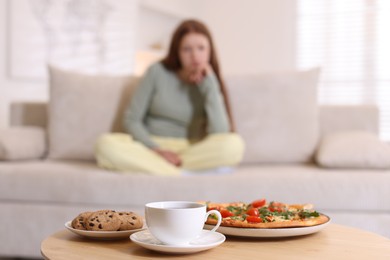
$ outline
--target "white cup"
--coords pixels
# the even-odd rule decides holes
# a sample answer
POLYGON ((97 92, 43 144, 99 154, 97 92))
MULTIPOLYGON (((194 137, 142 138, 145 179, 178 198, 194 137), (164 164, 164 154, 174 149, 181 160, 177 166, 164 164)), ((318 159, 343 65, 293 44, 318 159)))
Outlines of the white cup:
POLYGON ((145 205, 145 211, 146 223, 151 234, 161 242, 167 245, 187 245, 201 235, 205 222, 210 214, 215 214, 218 218, 218 224, 210 231, 213 232, 218 228, 221 223, 222 217, 219 211, 215 210, 211 210, 206 213, 206 205, 194 202, 182 201, 163 201, 161 202, 153 202, 145 205))

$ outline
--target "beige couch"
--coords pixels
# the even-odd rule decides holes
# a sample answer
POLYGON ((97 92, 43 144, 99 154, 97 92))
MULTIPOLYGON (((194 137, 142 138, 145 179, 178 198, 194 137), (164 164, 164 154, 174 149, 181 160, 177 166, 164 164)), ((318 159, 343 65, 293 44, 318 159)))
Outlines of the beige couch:
POLYGON ((11 128, 0 130, 0 223, 0 256, 40 257, 40 241, 55 231, 65 228, 63 224, 82 211, 102 209, 131 210, 142 213, 144 204, 151 201, 172 200, 250 201, 260 198, 298 203, 313 203, 320 211, 329 215, 333 222, 362 228, 390 237, 390 156, 389 147, 377 139, 378 123, 378 109, 374 106, 318 106, 316 100, 317 71, 282 73, 242 77, 231 77, 227 79, 238 131, 245 139, 247 147, 243 163, 231 171, 212 170, 179 177, 161 177, 142 174, 122 174, 97 168, 93 159, 93 144, 99 134, 110 131, 121 131, 120 124, 123 109, 137 81, 130 77, 87 76, 51 68, 50 95, 50 104, 16 103, 11 106, 11 128))

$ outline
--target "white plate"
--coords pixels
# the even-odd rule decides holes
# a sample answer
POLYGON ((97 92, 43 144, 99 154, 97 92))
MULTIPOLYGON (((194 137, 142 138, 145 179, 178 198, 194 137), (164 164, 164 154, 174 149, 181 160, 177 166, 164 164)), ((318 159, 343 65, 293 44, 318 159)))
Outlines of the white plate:
MULTIPOLYGON (((329 221, 325 223, 318 225, 307 227, 280 228, 243 228, 227 227, 221 226, 216 230, 219 232, 226 235, 236 236, 249 237, 286 237, 306 235, 310 234, 315 233, 323 229, 330 223, 330 218, 329 221)), ((205 228, 211 230, 215 225, 209 225, 205 224, 205 228)))
POLYGON ((65 227, 72 232, 78 235, 89 238, 96 239, 107 240, 122 239, 127 238, 132 234, 136 232, 144 230, 145 228, 131 230, 119 231, 91 231, 74 229, 71 225, 71 221, 69 221, 65 223, 65 227))
POLYGON ((183 254, 187 254, 194 253, 210 249, 215 247, 223 243, 226 239, 224 235, 217 232, 213 232, 206 230, 202 230, 200 237, 193 241, 188 245, 180 246, 166 245, 161 242, 152 236, 149 230, 145 230, 133 234, 129 237, 133 242, 145 248, 152 250, 166 253, 183 254))

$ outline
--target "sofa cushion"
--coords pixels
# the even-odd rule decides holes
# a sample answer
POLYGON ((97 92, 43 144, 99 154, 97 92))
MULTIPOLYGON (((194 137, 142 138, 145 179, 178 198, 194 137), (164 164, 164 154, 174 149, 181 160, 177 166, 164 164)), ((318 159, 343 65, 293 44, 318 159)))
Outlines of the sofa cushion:
POLYGON ((196 175, 176 177, 154 176, 139 174, 120 174, 100 169, 92 162, 82 161, 47 161, 38 161, 9 162, 0 164, 0 200, 39 204, 48 203, 52 206, 65 205, 92 205, 104 207, 108 205, 114 209, 121 207, 136 208, 142 208, 146 202, 165 200, 208 200, 220 202, 239 201, 250 201, 263 197, 272 200, 290 203, 312 203, 319 209, 345 211, 349 210, 360 211, 368 210, 385 212, 390 210, 390 171, 356 170, 337 169, 331 170, 311 165, 298 164, 294 165, 243 165, 231 173, 223 175, 219 174, 196 175))
POLYGON ((0 160, 20 160, 37 159, 41 158, 45 155, 46 149, 46 134, 44 129, 40 127, 29 127, 26 126, 22 127, 13 127, 5 129, 0 129, 0 160))
POLYGON ((246 151, 243 162, 252 163, 273 163, 306 162, 311 160, 317 144, 319 132, 319 126, 317 96, 318 68, 313 70, 270 74, 251 76, 239 76, 227 78, 227 83, 230 93, 233 112, 238 132, 242 135, 246 143, 246 151))
POLYGON ((319 146, 316 157, 318 164, 324 167, 335 168, 371 168, 375 169, 390 168, 390 145, 383 142, 374 134, 362 131, 344 131, 342 132, 338 132, 324 136, 319 146))
POLYGON ((94 155, 93 150, 96 139, 103 133, 115 131, 121 131, 123 112, 128 102, 137 80, 130 76, 87 75, 51 67, 49 68, 50 76, 50 99, 48 112, 49 116, 48 133, 49 131, 49 158, 60 159, 71 159, 94 160, 94 155))

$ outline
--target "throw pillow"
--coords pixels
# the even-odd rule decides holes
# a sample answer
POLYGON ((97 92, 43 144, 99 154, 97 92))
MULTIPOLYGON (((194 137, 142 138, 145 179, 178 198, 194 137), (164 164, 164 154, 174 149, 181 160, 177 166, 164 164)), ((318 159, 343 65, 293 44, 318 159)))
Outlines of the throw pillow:
POLYGON ((306 71, 299 71, 251 76, 239 76, 227 78, 233 113, 236 123, 237 130, 246 142, 246 150, 243 161, 247 163, 285 163, 306 162, 312 160, 318 139, 319 125, 317 99, 317 85, 319 72, 318 68, 306 71))
POLYGON ((43 158, 45 154, 46 150, 46 134, 44 129, 40 127, 29 127, 13 127, 5 129, 0 130, 0 160, 21 160, 36 159, 43 158))
POLYGON ((56 159, 71 159, 94 160, 94 145, 96 140, 101 134, 114 131, 122 131, 122 122, 123 112, 129 101, 132 92, 137 82, 136 78, 129 76, 85 75, 77 72, 67 71, 57 68, 49 67, 50 83, 50 97, 48 113, 49 117, 48 131, 49 135, 49 158, 56 159))
POLYGON ((341 132, 335 133, 324 136, 319 146, 316 156, 316 160, 320 166, 332 168, 366 168, 381 169, 390 167, 390 145, 383 142, 374 134, 362 131, 345 131, 341 132))

